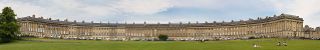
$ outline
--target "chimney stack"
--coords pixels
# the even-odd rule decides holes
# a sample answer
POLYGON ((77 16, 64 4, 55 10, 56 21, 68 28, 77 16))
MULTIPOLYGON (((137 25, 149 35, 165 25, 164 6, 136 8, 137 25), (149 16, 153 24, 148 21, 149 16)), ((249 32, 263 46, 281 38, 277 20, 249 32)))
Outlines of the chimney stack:
POLYGON ((196 20, 196 24, 199 24, 198 20, 197 22, 196 20))
POLYGON ((74 23, 76 23, 76 20, 74 20, 74 23))
POLYGON ((35 18, 35 15, 33 13, 32 17, 35 18))
POLYGON ((83 23, 85 23, 84 19, 82 22, 83 23))
POLYGON ((66 22, 68 22, 68 19, 63 20, 66 22))

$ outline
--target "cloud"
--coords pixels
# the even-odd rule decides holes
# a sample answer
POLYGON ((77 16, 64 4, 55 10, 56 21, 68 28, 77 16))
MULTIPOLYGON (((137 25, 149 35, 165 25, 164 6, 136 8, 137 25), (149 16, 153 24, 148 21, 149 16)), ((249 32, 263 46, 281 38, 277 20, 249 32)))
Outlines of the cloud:
POLYGON ((320 5, 320 0, 296 0, 286 1, 274 0, 270 0, 270 2, 274 4, 275 7, 279 9, 279 11, 277 12, 282 13, 286 13, 300 16, 300 17, 304 18, 305 22, 304 20, 304 24, 309 25, 313 27, 320 26, 320 24, 318 24, 319 22, 317 21, 320 21, 319 18, 320 20, 320 7, 317 5, 320 5))
POLYGON ((24 16, 28 16, 34 14, 48 17, 52 17, 62 19, 69 18, 67 19, 84 20, 90 20, 104 17, 105 18, 112 18, 116 16, 121 16, 140 15, 151 15, 159 12, 166 11, 166 9, 170 8, 174 5, 171 5, 169 0, 114 0, 102 1, 102 2, 98 4, 90 2, 86 2, 79 0, 16 0, 18 1, 12 0, 4 0, 0 2, 1 3, 0 7, 9 6, 11 7, 17 12, 18 16, 19 17, 24 16))
POLYGON ((3 1, 0 1, 1 4, 0 5, 1 8, 9 6, 13 8, 11 9, 14 9, 15 13, 19 16, 25 16, 35 14, 41 14, 45 12, 38 12, 41 11, 42 8, 38 6, 34 6, 30 4, 26 3, 16 2, 12 3, 14 2, 6 0, 1 0, 3 1))
POLYGON ((112 6, 118 9, 122 12, 126 14, 130 14, 145 15, 154 14, 160 12, 165 11, 169 8, 173 7, 173 6, 170 2, 169 0, 122 0, 118 2, 114 5, 112 6))
POLYGON ((191 8, 202 8, 209 9, 221 7, 219 4, 222 4, 218 2, 222 2, 218 0, 172 0, 172 4, 176 6, 175 7, 191 8), (215 7, 210 7, 213 6, 215 7))

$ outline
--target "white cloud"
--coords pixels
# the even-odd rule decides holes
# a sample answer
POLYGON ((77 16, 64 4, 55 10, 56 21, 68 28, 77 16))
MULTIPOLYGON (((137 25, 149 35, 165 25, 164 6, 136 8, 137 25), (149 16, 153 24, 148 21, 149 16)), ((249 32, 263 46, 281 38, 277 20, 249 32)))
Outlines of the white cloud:
POLYGON ((132 14, 143 15, 147 15, 154 14, 159 12, 166 11, 167 9, 172 7, 173 6, 170 2, 169 0, 122 0, 118 2, 114 5, 112 6, 118 9, 124 13, 127 14, 132 14))
POLYGON ((283 1, 275 0, 271 0, 271 3, 273 3, 275 7, 279 9, 279 13, 286 13, 300 16, 300 17, 304 18, 305 22, 304 20, 304 24, 309 25, 313 27, 320 26, 319 22, 317 21, 320 21, 319 18, 320 20, 320 7, 317 5, 320 5, 320 0, 299 0, 283 1))
POLYGON ((101 4, 97 5, 91 4, 93 3, 88 3, 77 0, 29 0, 20 0, 14 1, 16 0, 2 0, 4 1, 0 1, 1 5, 0 4, 1 7, 8 6, 12 7, 17 13, 19 17, 24 16, 28 16, 34 14, 43 16, 48 17, 58 18, 63 19, 68 18, 68 19, 87 20, 94 20, 94 19, 103 17, 103 15, 106 18, 109 18, 105 16, 120 16, 129 14, 130 15, 151 15, 159 12, 166 11, 167 9, 172 7, 174 5, 171 5, 169 0, 116 0, 113 2, 105 1, 105 4, 103 1, 101 4))
POLYGON ((3 3, 1 4, 0 5, 1 8, 9 6, 13 9, 14 9, 14 10, 18 17, 19 16, 26 16, 34 14, 40 14, 44 12, 38 12, 43 8, 41 8, 38 6, 34 6, 30 4, 26 3, 17 2, 5 1, 0 1, 0 3, 3 3))
POLYGON ((223 5, 219 5, 221 1, 217 0, 173 0, 172 3, 173 4, 177 7, 191 7, 206 8, 216 8, 221 6, 223 5))

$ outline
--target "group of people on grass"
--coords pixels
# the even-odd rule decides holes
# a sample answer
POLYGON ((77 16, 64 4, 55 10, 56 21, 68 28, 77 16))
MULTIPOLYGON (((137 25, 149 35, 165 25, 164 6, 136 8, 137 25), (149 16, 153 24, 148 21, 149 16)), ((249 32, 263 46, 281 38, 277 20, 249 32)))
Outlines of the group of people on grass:
MULTIPOLYGON (((279 42, 275 45, 278 46, 288 46, 287 42, 279 42)), ((256 44, 253 44, 253 47, 257 48, 258 47, 262 47, 256 44)))
POLYGON ((287 46, 287 43, 285 42, 279 42, 278 41, 277 46, 287 46))

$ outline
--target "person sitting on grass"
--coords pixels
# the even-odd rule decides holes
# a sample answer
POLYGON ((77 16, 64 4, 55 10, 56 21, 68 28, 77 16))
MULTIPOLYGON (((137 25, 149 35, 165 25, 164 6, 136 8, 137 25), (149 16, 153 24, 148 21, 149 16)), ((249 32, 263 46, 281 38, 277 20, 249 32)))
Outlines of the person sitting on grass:
POLYGON ((280 46, 281 46, 281 42, 279 42, 275 45, 280 46))
POLYGON ((258 44, 253 44, 253 45, 254 48, 261 47, 257 45, 258 44))
POLYGON ((201 42, 205 42, 205 39, 201 39, 201 42))
POLYGON ((282 43, 284 44, 282 45, 287 46, 287 43, 285 42, 282 43))

